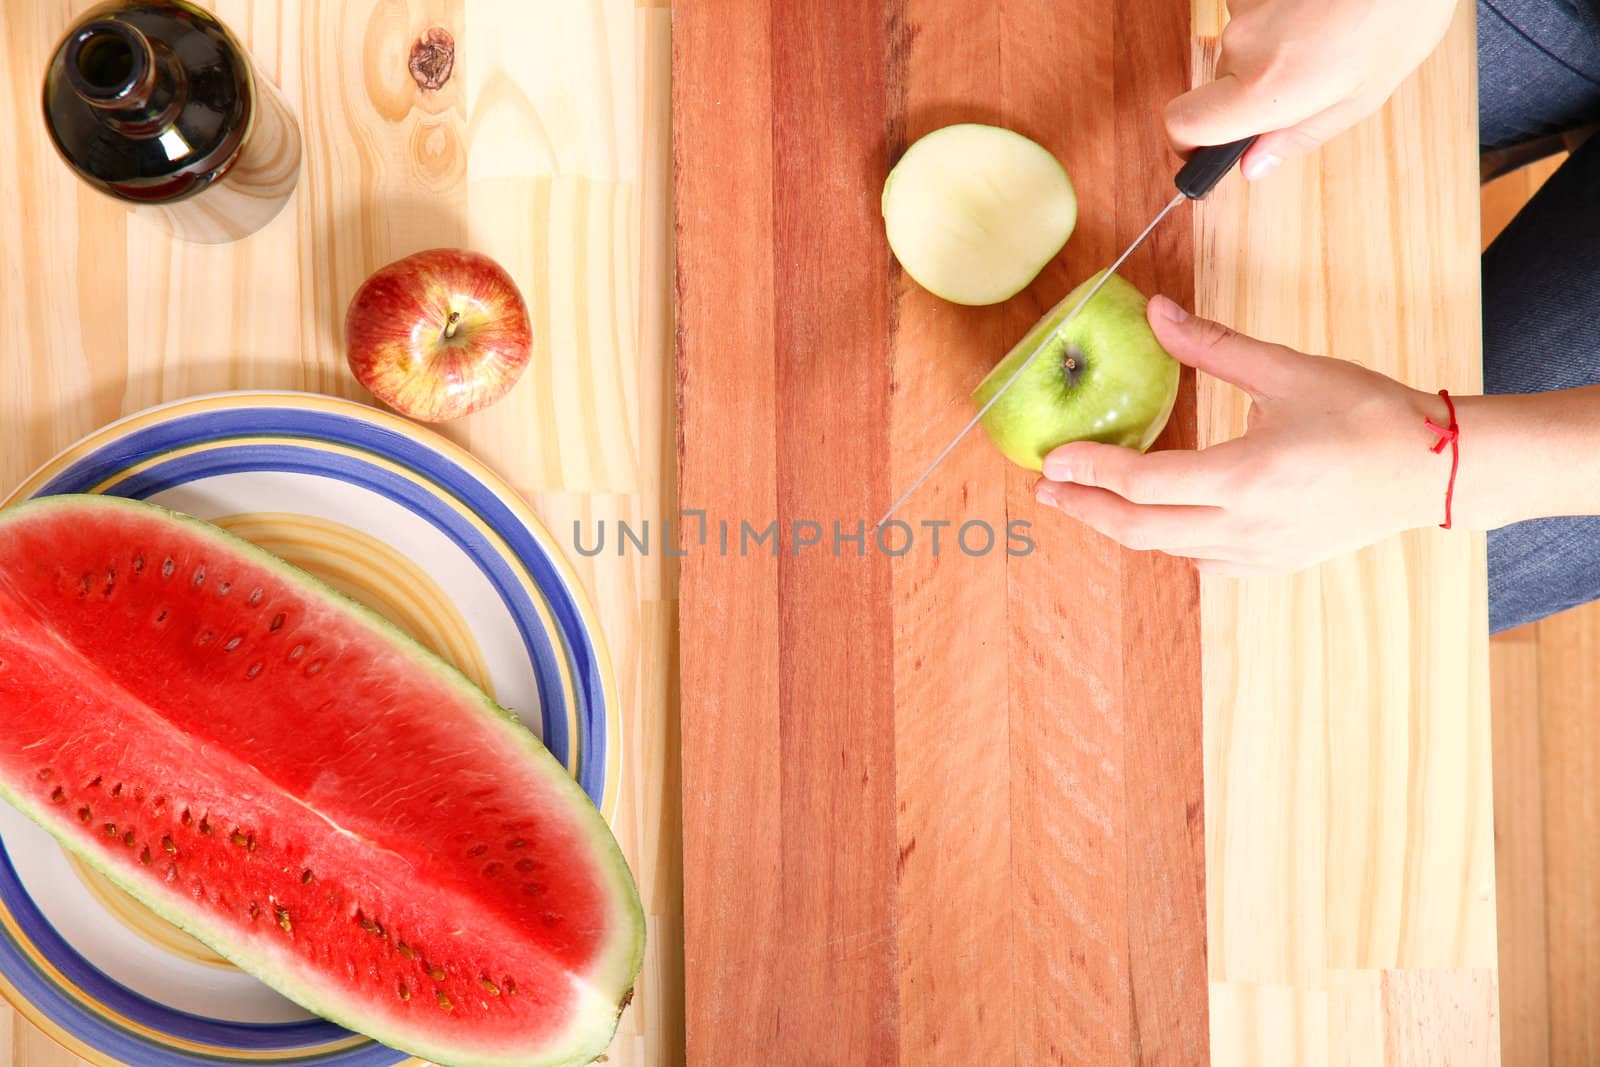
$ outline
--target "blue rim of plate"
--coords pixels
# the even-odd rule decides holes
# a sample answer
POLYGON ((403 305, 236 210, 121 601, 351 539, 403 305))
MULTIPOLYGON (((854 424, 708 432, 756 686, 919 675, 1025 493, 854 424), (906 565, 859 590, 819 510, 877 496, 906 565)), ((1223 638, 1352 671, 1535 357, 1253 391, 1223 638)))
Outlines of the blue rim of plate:
MULTIPOLYGON (((620 773, 617 692, 602 632, 582 585, 554 539, 518 495, 471 455, 433 432, 358 403, 311 394, 243 391, 185 399, 127 416, 66 449, 22 484, 0 506, 41 495, 98 491, 140 500, 203 477, 243 471, 285 471, 337 478, 376 492, 426 520, 461 549, 484 574, 516 622, 539 686, 544 740, 609 820, 614 814, 620 773)), ((31 1021, 79 1056, 106 1067, 204 1063, 314 1064, 341 1067, 379 1067, 408 1062, 409 1057, 321 1019, 286 1023, 247 1023, 204 1018, 157 1003, 105 975, 62 938, 29 897, 0 841, 0 992, 31 1021)))

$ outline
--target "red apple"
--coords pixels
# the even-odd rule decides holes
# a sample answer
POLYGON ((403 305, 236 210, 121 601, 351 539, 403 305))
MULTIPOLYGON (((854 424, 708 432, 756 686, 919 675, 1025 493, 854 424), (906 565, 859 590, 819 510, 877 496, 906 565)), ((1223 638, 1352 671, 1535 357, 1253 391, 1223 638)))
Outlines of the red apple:
POLYGON ((365 281, 350 302, 345 325, 348 362, 357 379, 374 395, 403 414, 422 421, 438 422, 456 418, 491 404, 510 390, 530 362, 531 334, 527 307, 511 276, 497 263, 483 254, 459 249, 435 249, 419 252, 382 267, 365 281))

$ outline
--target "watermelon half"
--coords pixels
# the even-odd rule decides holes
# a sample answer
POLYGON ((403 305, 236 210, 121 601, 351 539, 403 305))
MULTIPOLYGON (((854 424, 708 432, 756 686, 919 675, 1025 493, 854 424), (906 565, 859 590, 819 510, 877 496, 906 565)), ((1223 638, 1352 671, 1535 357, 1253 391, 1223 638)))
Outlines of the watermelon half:
POLYGON ((641 964, 644 924, 636 888, 614 839, 593 804, 536 738, 446 663, 379 618, 275 557, 200 521, 145 504, 98 496, 46 497, 0 512, 0 794, 145 905, 304 1007, 403 1051, 452 1066, 585 1064, 607 1047, 641 964))

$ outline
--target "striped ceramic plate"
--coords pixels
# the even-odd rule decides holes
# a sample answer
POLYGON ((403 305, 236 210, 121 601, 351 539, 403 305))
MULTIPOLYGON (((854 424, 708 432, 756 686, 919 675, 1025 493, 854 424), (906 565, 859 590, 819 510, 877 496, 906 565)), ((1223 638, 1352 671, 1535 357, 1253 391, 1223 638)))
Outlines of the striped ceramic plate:
MULTIPOLYGON (((179 401, 122 419, 69 448, 17 489, 6 502, 56 493, 95 492, 149 500, 214 522, 304 568, 383 614, 455 664, 542 736, 608 818, 613 812, 619 773, 616 694, 601 633, 579 582, 551 537, 519 497, 476 460, 449 442, 404 420, 346 401, 304 394, 236 393, 179 401)), ((151 914, 65 854, 49 837, 10 808, 0 804, 0 990, 30 1019, 78 1054, 99 1064, 306 1063, 366 1067, 401 1063, 406 1057, 303 1012, 151 914)))

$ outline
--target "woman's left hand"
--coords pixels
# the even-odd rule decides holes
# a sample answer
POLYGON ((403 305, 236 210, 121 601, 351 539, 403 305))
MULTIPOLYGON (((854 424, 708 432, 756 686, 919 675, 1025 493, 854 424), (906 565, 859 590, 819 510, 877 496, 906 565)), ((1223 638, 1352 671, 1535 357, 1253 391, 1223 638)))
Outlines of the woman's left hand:
POLYGON ((1400 531, 1442 522, 1451 454, 1429 451, 1438 439, 1423 420, 1447 427, 1450 418, 1443 400, 1351 362, 1309 355, 1242 336, 1216 323, 1191 316, 1163 296, 1151 300, 1147 316, 1162 345, 1180 361, 1243 389, 1253 400, 1245 435, 1199 451, 1140 452, 1112 445, 1081 443, 1064 445, 1048 455, 1036 496, 1130 548, 1193 558, 1201 573, 1240 576, 1297 570, 1375 542, 1400 531))

